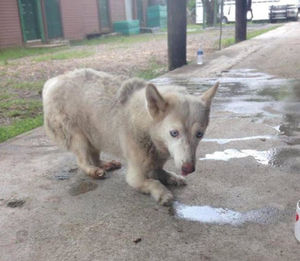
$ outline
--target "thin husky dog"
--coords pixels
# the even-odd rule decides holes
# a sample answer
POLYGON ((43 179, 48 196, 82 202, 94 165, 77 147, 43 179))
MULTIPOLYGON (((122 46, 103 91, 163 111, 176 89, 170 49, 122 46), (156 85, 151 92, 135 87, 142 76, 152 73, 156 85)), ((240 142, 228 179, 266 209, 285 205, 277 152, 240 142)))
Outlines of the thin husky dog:
POLYGON ((162 184, 185 185, 185 176, 195 171, 195 157, 197 145, 203 136, 208 124, 211 101, 217 90, 218 84, 208 90, 200 97, 188 95, 183 87, 173 86, 156 87, 152 84, 136 78, 124 81, 119 77, 89 69, 81 69, 50 79, 45 83, 43 91, 44 120, 47 134, 63 147, 76 154, 78 165, 85 173, 94 178, 102 178, 106 171, 120 168, 121 164, 115 161, 107 162, 100 160, 100 152, 106 152, 126 159, 128 166, 126 180, 129 185, 141 192, 151 194, 156 201, 163 205, 171 204, 174 195, 162 184), (163 170, 163 166, 170 156, 174 159, 176 167, 181 169, 182 176, 163 170))

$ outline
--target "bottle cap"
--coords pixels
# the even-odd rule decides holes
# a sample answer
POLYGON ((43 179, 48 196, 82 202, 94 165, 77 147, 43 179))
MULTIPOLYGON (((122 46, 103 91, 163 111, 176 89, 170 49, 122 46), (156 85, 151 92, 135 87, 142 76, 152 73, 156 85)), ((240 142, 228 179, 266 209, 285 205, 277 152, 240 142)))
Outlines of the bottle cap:
POLYGON ((198 55, 203 55, 203 52, 200 48, 197 52, 198 55))

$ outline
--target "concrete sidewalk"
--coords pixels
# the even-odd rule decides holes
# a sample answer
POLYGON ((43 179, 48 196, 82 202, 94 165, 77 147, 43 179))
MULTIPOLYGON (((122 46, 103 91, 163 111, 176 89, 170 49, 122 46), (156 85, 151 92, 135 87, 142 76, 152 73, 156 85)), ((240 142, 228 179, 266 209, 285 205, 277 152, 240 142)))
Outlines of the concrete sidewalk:
POLYGON ((289 78, 300 78, 300 57, 299 53, 300 43, 299 39, 300 29, 300 22, 292 22, 284 25, 276 29, 254 38, 229 47, 204 57, 205 62, 205 66, 188 65, 166 74, 172 77, 212 77, 219 74, 223 71, 235 68, 251 68, 280 77, 289 78))
MULTIPOLYGON (((211 122, 204 141, 199 144, 197 171, 187 178, 188 185, 183 188, 172 188, 177 201, 173 208, 159 207, 152 198, 135 192, 126 184, 124 176, 126 168, 113 172, 104 180, 92 180, 78 170, 73 155, 60 150, 45 137, 42 127, 0 145, 0 261, 42 261, 78 260, 82 261, 111 260, 275 260, 299 260, 300 248, 293 234, 296 201, 300 199, 300 129, 299 125, 300 99, 300 81, 292 79, 300 79, 300 54, 298 50, 300 41, 300 23, 290 23, 259 37, 230 47, 219 52, 212 57, 206 57, 207 63, 202 67, 190 65, 167 74, 153 81, 160 84, 173 83, 187 86, 196 95, 217 79, 222 83, 213 107, 211 122)), ((175 171, 171 160, 166 166, 175 171)))

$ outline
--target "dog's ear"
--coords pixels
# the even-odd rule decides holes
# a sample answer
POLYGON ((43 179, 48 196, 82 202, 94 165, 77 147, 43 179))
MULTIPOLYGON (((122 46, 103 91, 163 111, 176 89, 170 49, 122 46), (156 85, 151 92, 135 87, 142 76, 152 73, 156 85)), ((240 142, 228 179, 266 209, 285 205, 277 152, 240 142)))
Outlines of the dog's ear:
POLYGON ((167 105, 167 103, 163 98, 157 89, 154 84, 149 83, 146 88, 146 93, 147 107, 150 114, 153 118, 154 118, 160 115, 165 112, 167 105))
POLYGON ((202 94, 201 98, 203 102, 204 102, 207 107, 210 107, 213 97, 214 97, 219 85, 219 83, 218 81, 215 85, 202 94))

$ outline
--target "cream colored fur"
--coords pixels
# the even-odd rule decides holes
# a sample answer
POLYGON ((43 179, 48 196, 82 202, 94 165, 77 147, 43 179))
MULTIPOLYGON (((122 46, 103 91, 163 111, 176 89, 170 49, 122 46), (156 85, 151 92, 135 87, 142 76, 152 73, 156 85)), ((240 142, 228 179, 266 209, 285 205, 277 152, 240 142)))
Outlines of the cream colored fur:
POLYGON ((76 155, 79 167, 89 175, 95 178, 101 177, 104 173, 99 156, 102 151, 127 159, 128 168, 126 180, 130 186, 144 193, 149 193, 161 204, 166 205, 172 201, 174 195, 162 184, 184 185, 185 181, 184 177, 164 171, 163 166, 170 156, 174 158, 176 167, 181 169, 184 164, 195 165, 195 152, 200 139, 195 136, 198 131, 204 132, 208 124, 210 104, 217 88, 217 84, 201 97, 195 97, 187 94, 183 88, 172 86, 158 88, 139 79, 133 79, 125 81, 120 77, 113 76, 109 74, 89 69, 81 69, 48 80, 45 84, 43 91, 43 101, 45 126, 47 134, 63 147, 71 151, 76 155), (169 132, 176 129, 180 134, 176 137, 172 137, 169 132))

